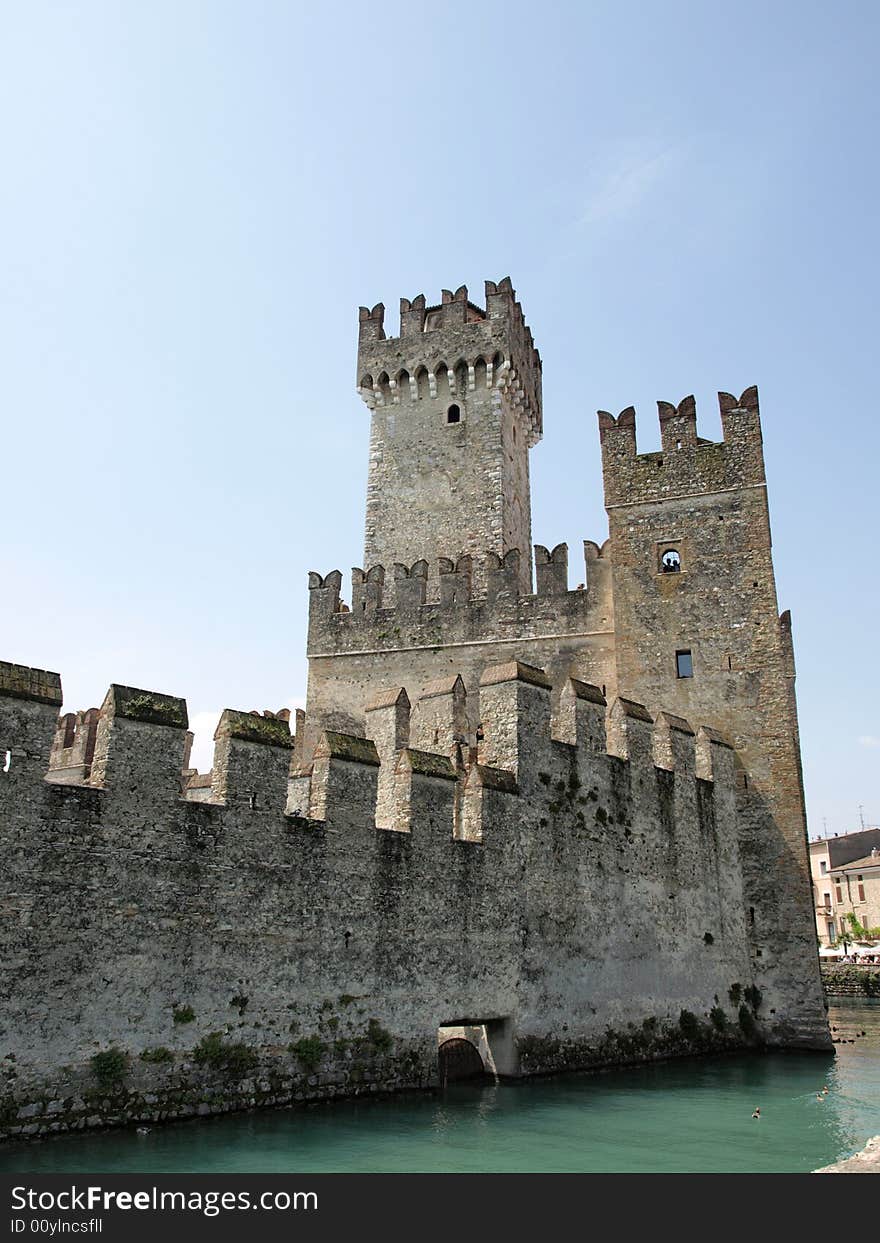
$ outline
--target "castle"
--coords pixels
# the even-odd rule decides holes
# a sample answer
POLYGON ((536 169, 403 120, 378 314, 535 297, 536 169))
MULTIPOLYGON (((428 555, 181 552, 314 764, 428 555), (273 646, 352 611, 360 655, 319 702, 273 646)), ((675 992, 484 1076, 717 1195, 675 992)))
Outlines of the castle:
POLYGON ((361 309, 357 381, 372 417, 363 566, 352 571, 350 604, 343 603, 340 572, 309 575, 308 701, 292 735, 286 713, 223 712, 210 774, 192 772, 184 700, 114 684, 100 710, 62 716, 59 675, 3 663, 0 667, 0 847, 3 875, 0 1129, 13 1136, 437 1084, 444 1048, 467 1045, 490 1072, 518 1076, 746 1046, 831 1049, 817 959, 800 763, 790 617, 777 611, 757 391, 720 395, 723 442, 699 437, 693 398, 660 406, 661 452, 637 453, 634 410, 598 414, 610 538, 584 544, 583 582, 570 589, 567 546, 535 547, 532 581, 529 452, 542 435, 541 361, 509 279, 487 283, 483 308, 462 287, 431 308, 422 297, 401 300, 399 337, 386 337, 383 305, 361 309))

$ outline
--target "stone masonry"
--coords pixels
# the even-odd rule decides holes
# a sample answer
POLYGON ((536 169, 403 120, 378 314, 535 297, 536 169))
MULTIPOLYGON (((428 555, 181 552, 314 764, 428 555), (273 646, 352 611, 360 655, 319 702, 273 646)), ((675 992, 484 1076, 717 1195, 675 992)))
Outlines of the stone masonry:
POLYGON ((693 400, 661 408, 662 452, 637 454, 633 411, 599 416, 610 539, 585 543, 584 588, 569 591, 567 548, 535 548, 533 589, 527 452, 542 433, 540 362, 509 280, 487 284, 485 310, 457 290, 436 307, 402 300, 400 338, 385 338, 382 306, 362 310, 357 382, 373 418, 364 567, 353 570, 351 605, 343 604, 340 572, 310 575, 308 706, 293 735, 286 714, 223 713, 210 774, 193 773, 185 701, 165 694, 113 685, 100 709, 62 715, 58 675, 0 663, 0 1050, 2 1134, 17 1136, 437 1084, 439 1031, 476 1032, 484 1064, 508 1074, 531 1074, 749 1046, 829 1049, 810 895, 789 618, 777 614, 756 390, 721 398, 725 441, 715 445, 697 436, 693 400))

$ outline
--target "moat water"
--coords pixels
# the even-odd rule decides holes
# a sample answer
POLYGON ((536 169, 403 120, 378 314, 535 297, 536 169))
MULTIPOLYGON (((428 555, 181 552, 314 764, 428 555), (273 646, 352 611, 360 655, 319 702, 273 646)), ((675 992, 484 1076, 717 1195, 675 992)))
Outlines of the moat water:
POLYGON ((778 1054, 685 1060, 596 1074, 576 1074, 512 1084, 461 1084, 440 1095, 419 1094, 259 1112, 154 1127, 144 1137, 131 1130, 54 1138, 0 1149, 0 1170, 7 1172, 75 1173, 138 1172, 804 1172, 849 1156, 880 1130, 880 1001, 839 999, 830 1009, 830 1022, 848 1042, 836 1045, 836 1055, 778 1054), (816 1095, 826 1084, 831 1091, 822 1101, 816 1095), (760 1106, 761 1121, 751 1119, 755 1106, 760 1106))

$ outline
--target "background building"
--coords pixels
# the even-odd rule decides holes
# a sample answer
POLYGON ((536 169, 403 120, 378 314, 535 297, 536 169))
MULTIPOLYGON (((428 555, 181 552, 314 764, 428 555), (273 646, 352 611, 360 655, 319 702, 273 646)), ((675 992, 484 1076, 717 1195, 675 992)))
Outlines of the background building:
POLYGON ((872 851, 880 849, 880 828, 869 828, 851 833, 813 840, 808 845, 816 915, 817 934, 821 944, 832 945, 844 934, 851 934, 851 927, 846 915, 853 912, 864 927, 880 927, 880 897, 877 892, 880 879, 877 860, 872 851), (873 922, 864 924, 864 917, 873 922))

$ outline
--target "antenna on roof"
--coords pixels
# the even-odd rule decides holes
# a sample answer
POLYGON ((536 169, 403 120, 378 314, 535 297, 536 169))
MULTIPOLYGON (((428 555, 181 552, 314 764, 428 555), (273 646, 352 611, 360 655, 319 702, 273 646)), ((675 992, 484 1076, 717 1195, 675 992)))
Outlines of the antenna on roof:
POLYGON ((859 814, 860 820, 861 830, 865 830, 864 816, 863 809, 863 805, 859 805, 859 814))

